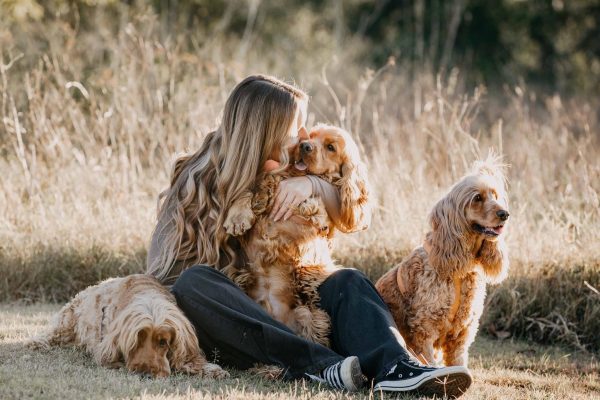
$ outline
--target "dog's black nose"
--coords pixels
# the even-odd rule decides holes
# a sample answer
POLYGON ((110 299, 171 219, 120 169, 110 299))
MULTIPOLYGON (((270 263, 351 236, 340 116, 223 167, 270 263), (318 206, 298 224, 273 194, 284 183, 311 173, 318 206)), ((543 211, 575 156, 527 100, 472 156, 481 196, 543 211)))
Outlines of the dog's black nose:
POLYGON ((313 146, 308 142, 304 142, 300 144, 300 148, 303 153, 309 153, 313 150, 313 146))
POLYGON ((508 211, 504 210, 500 210, 496 212, 496 215, 503 221, 507 220, 509 216, 509 215, 508 211))

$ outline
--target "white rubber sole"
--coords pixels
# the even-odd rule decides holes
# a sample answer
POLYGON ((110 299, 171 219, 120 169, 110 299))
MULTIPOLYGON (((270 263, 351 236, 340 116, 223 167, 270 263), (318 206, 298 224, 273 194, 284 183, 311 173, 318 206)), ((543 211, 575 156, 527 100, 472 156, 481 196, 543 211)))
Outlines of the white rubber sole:
POLYGON ((342 363, 341 367, 341 371, 342 379, 347 390, 352 392, 360 389, 360 385, 355 384, 359 382, 364 382, 364 380, 359 361, 358 357, 354 356, 346 358, 342 363))
POLYGON ((385 391, 398 392, 417 391, 423 394, 431 396, 431 395, 444 396, 451 398, 456 398, 465 393, 472 383, 472 378, 467 369, 461 366, 452 366, 443 368, 419 375, 418 377, 400 380, 382 381, 377 383, 372 390, 377 391, 385 391))

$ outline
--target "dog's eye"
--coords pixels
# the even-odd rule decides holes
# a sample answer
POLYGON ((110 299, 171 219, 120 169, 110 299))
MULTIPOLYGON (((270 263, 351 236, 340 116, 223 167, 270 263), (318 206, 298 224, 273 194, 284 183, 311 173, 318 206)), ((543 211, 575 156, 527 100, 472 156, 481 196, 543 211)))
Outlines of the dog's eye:
POLYGON ((335 148, 332 144, 328 144, 327 147, 328 150, 334 152, 335 152, 335 148))
POLYGON ((479 202, 483 200, 482 196, 479 194, 478 194, 474 197, 474 201, 477 202, 479 202))
POLYGON ((159 342, 159 346, 162 347, 167 347, 168 344, 166 340, 164 339, 160 339, 159 342))

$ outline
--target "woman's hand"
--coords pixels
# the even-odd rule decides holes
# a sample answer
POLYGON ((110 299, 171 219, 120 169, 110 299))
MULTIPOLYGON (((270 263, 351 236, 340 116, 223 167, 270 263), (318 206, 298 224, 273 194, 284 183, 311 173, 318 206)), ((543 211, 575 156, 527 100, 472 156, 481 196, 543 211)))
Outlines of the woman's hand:
POLYGON ((297 206, 312 195, 312 184, 309 178, 305 177, 295 177, 282 180, 279 184, 278 189, 275 195, 275 201, 270 216, 274 221, 285 220, 289 219, 292 216, 293 210, 297 206))

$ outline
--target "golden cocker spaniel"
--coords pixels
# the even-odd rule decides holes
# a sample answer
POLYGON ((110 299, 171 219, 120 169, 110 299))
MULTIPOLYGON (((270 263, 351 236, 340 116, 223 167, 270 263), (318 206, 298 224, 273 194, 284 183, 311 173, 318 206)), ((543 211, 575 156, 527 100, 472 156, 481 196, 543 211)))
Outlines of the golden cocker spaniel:
POLYGON ((341 201, 340 216, 336 227, 344 231, 358 230, 368 222, 366 218, 369 192, 365 168, 359 156, 358 147, 348 132, 336 127, 325 125, 318 125, 310 131, 308 140, 301 141, 291 151, 291 164, 283 171, 268 173, 259 179, 254 195, 250 194, 231 206, 224 226, 230 234, 238 236, 249 262, 242 268, 227 270, 226 274, 277 320, 284 323, 299 335, 325 345, 329 343, 330 320, 327 314, 317 306, 319 299, 317 287, 337 268, 330 255, 330 240, 333 234, 334 227, 319 196, 314 196, 301 203, 294 211, 294 216, 286 221, 281 220, 276 222, 268 216, 272 208, 279 182, 291 176, 316 175, 338 187, 341 201))
POLYGON ((430 215, 431 230, 427 235, 423 246, 417 248, 397 266, 388 272, 377 281, 376 287, 390 309, 401 334, 405 340, 408 348, 422 361, 432 365, 442 360, 437 353, 442 352, 444 365, 467 365, 469 348, 475 337, 483 309, 487 283, 497 283, 503 280, 507 274, 509 265, 504 236, 509 215, 505 181, 501 166, 494 157, 490 157, 485 161, 475 163, 472 172, 462 178, 434 207, 430 215))

